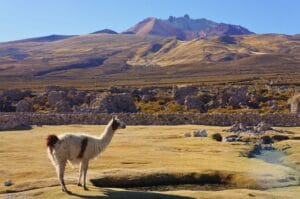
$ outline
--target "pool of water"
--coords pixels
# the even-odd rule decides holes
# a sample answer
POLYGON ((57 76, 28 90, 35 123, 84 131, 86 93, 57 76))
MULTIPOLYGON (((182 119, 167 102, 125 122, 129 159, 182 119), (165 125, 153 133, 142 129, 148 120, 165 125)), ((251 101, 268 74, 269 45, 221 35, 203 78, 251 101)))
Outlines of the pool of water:
POLYGON ((266 162, 274 164, 282 164, 282 159, 285 155, 282 151, 276 150, 275 149, 269 150, 263 150, 265 149, 261 150, 255 154, 254 155, 255 158, 263 160, 266 162))

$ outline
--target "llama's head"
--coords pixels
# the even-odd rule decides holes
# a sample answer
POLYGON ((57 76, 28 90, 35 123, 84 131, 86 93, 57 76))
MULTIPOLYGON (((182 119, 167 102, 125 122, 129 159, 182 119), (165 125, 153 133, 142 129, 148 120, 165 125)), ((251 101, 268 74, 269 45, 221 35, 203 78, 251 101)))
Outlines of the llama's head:
POLYGON ((112 129, 115 130, 120 129, 118 128, 125 129, 126 128, 126 124, 122 121, 116 117, 114 116, 113 115, 112 122, 112 129))

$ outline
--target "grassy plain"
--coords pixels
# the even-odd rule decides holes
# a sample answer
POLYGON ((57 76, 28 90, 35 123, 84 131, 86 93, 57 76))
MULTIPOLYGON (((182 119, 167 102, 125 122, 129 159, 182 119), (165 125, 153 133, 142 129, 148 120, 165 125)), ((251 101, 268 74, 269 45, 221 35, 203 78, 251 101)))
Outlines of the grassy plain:
MULTIPOLYGON (((67 166, 66 176, 67 185, 74 195, 69 196, 60 192, 54 169, 46 155, 45 138, 50 133, 58 134, 67 132, 100 135, 105 126, 83 125, 68 125, 64 126, 51 126, 35 127, 31 130, 25 131, 6 131, 0 132, 0 192, 4 197, 53 198, 176 198, 250 198, 254 196, 258 198, 297 198, 300 192, 299 183, 299 159, 300 149, 299 140, 289 140, 280 142, 274 145, 288 154, 283 160, 286 165, 270 164, 258 159, 246 157, 251 149, 251 145, 240 143, 215 142, 209 135, 218 132, 224 135, 228 133, 222 131, 224 127, 186 125, 176 126, 130 126, 116 133, 108 149, 96 160, 91 161, 87 179, 99 179, 103 181, 118 183, 122 180, 124 184, 137 180, 151 181, 151 178, 158 178, 166 175, 173 179, 172 183, 180 183, 182 178, 212 179, 217 179, 216 184, 211 185, 216 187, 205 190, 192 190, 146 191, 140 191, 115 188, 100 188, 88 183, 90 190, 85 192, 74 185, 78 169, 67 166), (184 137, 183 133, 204 128, 209 134, 208 138, 184 137), (2 182, 8 179, 12 180, 13 185, 9 187, 4 187, 2 182)), ((284 128, 299 134, 300 128, 284 128)))

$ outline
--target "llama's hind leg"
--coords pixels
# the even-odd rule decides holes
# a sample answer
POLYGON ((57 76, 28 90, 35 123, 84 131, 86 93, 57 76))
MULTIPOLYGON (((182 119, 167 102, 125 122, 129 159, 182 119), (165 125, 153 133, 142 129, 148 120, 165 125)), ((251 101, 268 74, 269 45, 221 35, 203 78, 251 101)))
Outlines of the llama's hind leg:
POLYGON ((86 178, 87 172, 89 161, 82 161, 82 165, 81 165, 83 172, 83 186, 84 190, 88 190, 86 186, 86 178))
POLYGON ((82 186, 81 181, 81 179, 83 171, 82 162, 81 162, 79 166, 79 177, 77 183, 78 186, 82 186))
POLYGON ((66 187, 65 184, 64 179, 64 175, 66 163, 64 160, 64 162, 60 162, 57 166, 57 168, 56 166, 58 178, 60 182, 62 191, 65 192, 69 193, 69 192, 66 187))

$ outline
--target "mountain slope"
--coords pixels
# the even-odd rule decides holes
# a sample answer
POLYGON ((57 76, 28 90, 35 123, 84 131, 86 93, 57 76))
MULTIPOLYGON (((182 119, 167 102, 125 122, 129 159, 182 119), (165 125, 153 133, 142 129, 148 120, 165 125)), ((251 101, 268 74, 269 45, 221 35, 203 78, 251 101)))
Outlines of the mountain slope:
MULTIPOLYGON (((157 51, 153 53, 138 51, 131 61, 130 59, 128 63, 132 65, 152 65, 167 66, 179 64, 206 63, 217 63, 232 62, 250 57, 264 57, 270 56, 287 57, 291 57, 294 61, 298 60, 300 42, 296 42, 287 36, 281 35, 248 35, 244 36, 232 36, 214 37, 210 39, 200 39, 182 42, 174 39, 165 44, 157 51)), ((275 62, 270 59, 270 63, 275 62)))
POLYGON ((50 35, 48 36, 38 37, 26 39, 14 41, 15 42, 51 42, 65 39, 76 36, 74 35, 50 35))
POLYGON ((209 82, 213 83, 233 81, 266 81, 263 79, 276 79, 281 82, 300 83, 300 44, 299 35, 292 36, 271 34, 263 35, 248 35, 213 37, 205 39, 196 39, 188 41, 182 41, 172 37, 145 36, 121 34, 87 34, 50 42, 14 42, 0 43, 0 88, 11 87, 22 87, 33 84, 39 87, 50 84, 54 84, 88 86, 94 86, 96 79, 101 86, 116 85, 155 85, 200 82, 209 82))

